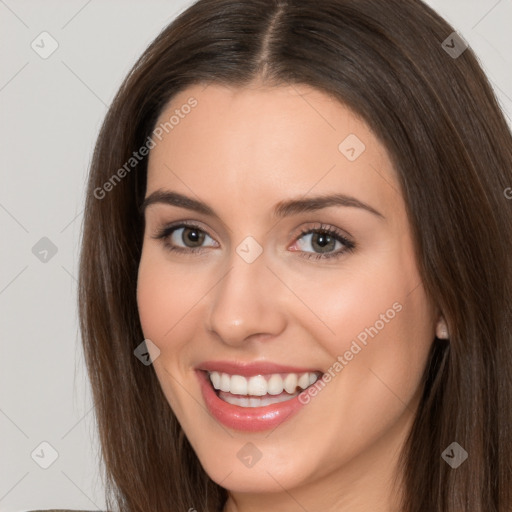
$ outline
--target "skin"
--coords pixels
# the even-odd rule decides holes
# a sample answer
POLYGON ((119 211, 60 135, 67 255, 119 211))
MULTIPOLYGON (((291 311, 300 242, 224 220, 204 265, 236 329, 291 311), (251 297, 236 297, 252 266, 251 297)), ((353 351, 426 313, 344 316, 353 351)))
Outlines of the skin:
MULTIPOLYGON (((177 95, 162 113, 158 123, 166 120, 193 95, 199 104, 150 151, 146 197, 158 189, 172 190, 206 202, 220 219, 168 204, 152 204, 145 210, 146 228, 138 279, 137 299, 143 333, 161 350, 153 365, 165 395, 209 477, 231 493, 224 511, 393 511, 397 502, 391 486, 399 450, 410 428, 420 396, 420 380, 435 333, 443 321, 425 295, 414 256, 411 230, 395 172, 385 148, 365 123, 348 108, 323 93, 307 86, 269 87, 256 83, 243 88, 195 85, 177 95), (271 431, 251 433, 228 429, 209 416, 193 367, 206 360, 269 361, 326 371, 349 349, 353 341, 397 302, 403 307, 300 412, 271 431), (358 207, 337 206, 277 219, 270 215, 275 204, 287 199, 335 193, 349 194, 379 211, 384 219, 358 207), (200 254, 171 252, 154 236, 171 222, 191 220, 206 233, 200 254), (314 234, 301 235, 302 229, 318 229, 322 223, 336 228, 356 244, 355 250, 327 260, 306 259, 300 255, 322 255, 314 234), (260 244, 264 252, 250 265, 236 253, 236 247, 249 235, 260 244), (352 163, 337 147, 351 133, 365 143, 366 150, 352 163), (263 454, 252 468, 245 467, 236 454, 249 441, 263 454)), ((187 230, 177 229, 167 242, 185 249, 199 245, 186 238, 187 230)), ((337 242, 326 253, 341 251, 344 246, 337 242)))

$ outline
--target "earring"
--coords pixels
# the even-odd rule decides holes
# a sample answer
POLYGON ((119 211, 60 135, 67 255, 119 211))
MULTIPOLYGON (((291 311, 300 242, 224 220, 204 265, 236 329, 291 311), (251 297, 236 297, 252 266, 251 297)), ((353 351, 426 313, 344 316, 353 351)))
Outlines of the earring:
POLYGON ((448 329, 444 321, 440 321, 437 326, 436 331, 436 337, 440 339, 448 339, 449 337, 448 329))

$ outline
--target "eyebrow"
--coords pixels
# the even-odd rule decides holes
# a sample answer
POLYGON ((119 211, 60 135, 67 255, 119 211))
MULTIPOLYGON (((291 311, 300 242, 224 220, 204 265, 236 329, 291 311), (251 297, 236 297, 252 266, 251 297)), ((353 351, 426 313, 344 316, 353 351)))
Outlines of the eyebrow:
MULTIPOLYGON (((305 198, 284 200, 276 204, 273 210, 273 217, 282 218, 296 214, 317 211, 326 208, 336 206, 360 208, 373 214, 381 219, 385 219, 384 215, 369 205, 351 196, 343 194, 331 194, 305 198)), ((205 203, 182 194, 172 191, 158 189, 145 198, 139 209, 140 213, 143 214, 148 206, 159 203, 188 209, 221 220, 214 210, 205 203)))

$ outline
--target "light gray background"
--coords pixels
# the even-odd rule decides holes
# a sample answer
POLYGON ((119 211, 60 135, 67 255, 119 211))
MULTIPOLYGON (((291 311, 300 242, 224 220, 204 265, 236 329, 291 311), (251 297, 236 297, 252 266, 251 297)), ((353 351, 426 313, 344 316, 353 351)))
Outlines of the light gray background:
MULTIPOLYGON (((172 19, 192 2, 179 0, 159 1, 94 0, 48 1, 0 0, 0 51, 1 167, 0 216, 2 235, 2 263, 0 267, 0 311, 2 322, 2 351, 0 374, 0 511, 19 512, 41 508, 105 509, 103 486, 97 464, 99 445, 94 430, 94 413, 79 338, 76 305, 78 255, 86 175, 96 137, 107 108, 125 75, 142 51, 172 19), (30 45, 44 31, 49 32, 59 45, 52 55, 43 60, 30 45), (43 263, 31 250, 42 237, 47 237, 57 248, 57 253, 43 263), (57 459, 45 470, 38 463, 50 462, 51 451, 42 442, 48 442, 58 453, 57 459)), ((474 49, 490 79, 512 127, 512 0, 428 0, 429 4, 448 20, 474 49)))

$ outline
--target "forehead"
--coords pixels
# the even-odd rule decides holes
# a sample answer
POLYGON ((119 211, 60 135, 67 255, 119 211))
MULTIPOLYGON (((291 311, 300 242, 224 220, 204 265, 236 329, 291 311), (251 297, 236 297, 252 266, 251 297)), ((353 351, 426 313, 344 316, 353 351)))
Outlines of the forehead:
POLYGON ((162 112, 156 124, 159 136, 153 138, 155 145, 149 156, 147 194, 160 188, 168 188, 209 198, 213 194, 240 201, 242 205, 255 204, 274 204, 285 196, 290 197, 337 192, 353 195, 384 212, 397 207, 397 198, 401 201, 396 175, 386 150, 368 126, 348 107, 318 90, 302 85, 271 87, 253 86, 238 88, 212 85, 195 85, 177 94, 162 112))

